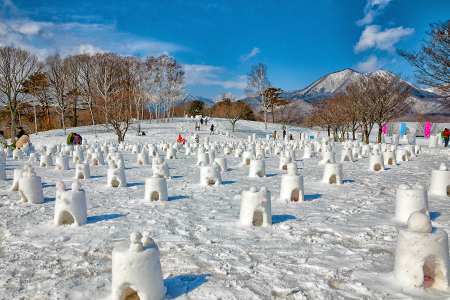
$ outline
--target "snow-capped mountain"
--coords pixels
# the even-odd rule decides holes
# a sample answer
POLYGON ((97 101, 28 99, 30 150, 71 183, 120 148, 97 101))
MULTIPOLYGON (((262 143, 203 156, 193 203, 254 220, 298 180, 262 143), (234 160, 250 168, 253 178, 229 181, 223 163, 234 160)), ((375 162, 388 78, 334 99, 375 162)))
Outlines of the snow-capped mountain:
MULTIPOLYGON (((387 71, 380 70, 370 73, 363 74, 350 69, 346 69, 341 71, 329 74, 322 77, 307 87, 303 89, 288 92, 284 93, 286 97, 301 100, 310 103, 321 98, 328 97, 343 91, 348 84, 355 82, 361 77, 384 76, 396 76, 387 71)), ((420 110, 421 112, 438 113, 447 112, 447 109, 443 108, 443 98, 433 89, 423 89, 406 81, 403 81, 412 87, 411 98, 415 103, 412 109, 413 111, 420 110)))
POLYGON ((213 106, 215 103, 215 101, 211 99, 203 97, 190 94, 185 94, 180 98, 179 103, 184 102, 191 102, 195 100, 200 100, 204 102, 205 104, 209 106, 213 106))

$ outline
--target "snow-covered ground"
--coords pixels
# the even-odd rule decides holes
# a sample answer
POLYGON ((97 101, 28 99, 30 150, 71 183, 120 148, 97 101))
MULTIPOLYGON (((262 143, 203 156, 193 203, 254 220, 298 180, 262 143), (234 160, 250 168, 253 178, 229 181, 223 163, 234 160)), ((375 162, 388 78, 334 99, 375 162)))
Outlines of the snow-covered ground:
MULTIPOLYGON (((18 161, 7 158, 7 181, 0 181, 0 299, 108 299, 111 292, 111 256, 113 248, 122 243, 129 243, 130 232, 148 230, 160 249, 164 283, 168 290, 166 299, 447 299, 450 293, 407 288, 395 281, 393 272, 397 227, 404 225, 394 220, 395 196, 397 185, 421 183, 428 188, 431 170, 448 161, 448 149, 428 149, 428 139, 417 139, 423 148, 423 154, 380 172, 368 171, 369 158, 343 164, 344 184, 339 186, 321 183, 323 167, 318 165, 320 155, 311 159, 301 159, 304 150, 296 150, 297 164, 304 178, 305 201, 300 203, 272 202, 273 225, 267 228, 255 227, 244 228, 238 225, 240 202, 236 196, 253 186, 267 188, 275 199, 280 193, 281 175, 288 173, 278 168, 280 158, 270 153, 266 159, 266 178, 248 178, 248 166, 241 165, 241 159, 227 154, 229 172, 222 173, 223 185, 201 187, 196 155, 186 156, 183 150, 177 154, 177 159, 168 161, 172 178, 168 180, 169 202, 143 203, 145 178, 152 176, 151 165, 136 165, 137 155, 124 150, 128 188, 106 188, 107 166, 91 166, 91 179, 80 180, 87 194, 88 225, 56 227, 53 223, 56 183, 62 179, 69 187, 75 174, 74 163, 70 161, 70 171, 58 171, 33 164, 37 175, 43 178, 45 204, 19 204, 19 193, 8 191, 12 184, 13 170, 28 163, 26 159, 18 161)), ((194 120, 180 119, 170 123, 142 125, 147 136, 127 135, 126 143, 158 143, 162 141, 175 142, 179 134, 193 143, 194 120)), ((255 132, 261 138, 265 138, 264 123, 238 121, 236 134, 228 139, 223 133, 231 128, 226 120, 213 120, 200 133, 201 143, 209 133, 209 125, 213 122, 220 133, 210 137, 212 142, 247 141, 247 136, 255 132)), ((429 206, 434 226, 450 232, 450 201, 445 197, 429 196, 429 206)), ((60 129, 30 136, 38 150, 40 145, 64 144, 66 138, 60 129)), ((103 131, 94 140, 92 127, 75 128, 88 142, 102 145, 107 141, 117 142, 114 135, 103 131)), ((303 132, 316 133, 305 129, 289 127, 295 139, 303 132)), ((275 129, 281 134, 280 126, 269 124, 269 133, 275 129)), ((337 145, 336 160, 340 158, 341 145, 337 145)), ((215 157, 224 157, 221 149, 215 157)))

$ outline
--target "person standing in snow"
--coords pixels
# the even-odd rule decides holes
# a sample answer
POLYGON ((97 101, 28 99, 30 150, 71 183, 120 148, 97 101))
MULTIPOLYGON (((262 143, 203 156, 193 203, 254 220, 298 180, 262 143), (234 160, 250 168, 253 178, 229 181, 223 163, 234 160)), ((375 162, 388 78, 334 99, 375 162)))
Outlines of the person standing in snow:
POLYGON ((448 145, 450 135, 450 131, 446 128, 444 130, 444 140, 445 146, 443 147, 447 147, 448 145))
POLYGON ((274 139, 276 139, 277 135, 277 133, 278 132, 274 131, 273 136, 274 139))
POLYGON ((215 125, 211 124, 210 133, 211 134, 209 135, 214 134, 214 126, 215 125))
POLYGON ((24 132, 26 131, 22 129, 22 131, 19 131, 18 137, 20 138, 15 142, 15 147, 20 149, 21 148, 27 143, 30 145, 28 146, 32 146, 32 144, 30 140, 28 135, 24 132))
POLYGON ((205 126, 207 126, 207 121, 209 120, 205 117, 204 123, 205 121, 205 126))
POLYGON ((203 125, 203 118, 201 118, 200 121, 200 125, 203 125))
POLYGON ((5 149, 7 147, 7 143, 5 139, 4 138, 4 134, 3 130, 0 130, 0 143, 4 145, 5 149))

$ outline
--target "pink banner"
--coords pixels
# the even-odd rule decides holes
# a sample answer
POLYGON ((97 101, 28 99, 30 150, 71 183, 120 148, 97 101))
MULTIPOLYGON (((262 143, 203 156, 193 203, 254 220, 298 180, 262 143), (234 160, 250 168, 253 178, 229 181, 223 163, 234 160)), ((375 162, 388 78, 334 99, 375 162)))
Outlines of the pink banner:
POLYGON ((425 137, 429 137, 431 132, 431 122, 425 122, 425 137))
POLYGON ((384 125, 382 128, 382 133, 385 134, 386 134, 386 129, 387 125, 384 125))

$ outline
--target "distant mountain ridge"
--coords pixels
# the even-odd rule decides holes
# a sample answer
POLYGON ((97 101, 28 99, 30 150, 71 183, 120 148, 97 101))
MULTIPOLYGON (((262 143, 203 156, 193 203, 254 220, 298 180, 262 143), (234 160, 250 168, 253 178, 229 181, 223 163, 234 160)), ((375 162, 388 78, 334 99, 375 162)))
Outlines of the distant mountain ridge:
POLYGON ((195 100, 200 100, 204 102, 206 104, 210 106, 212 106, 216 103, 214 100, 207 98, 191 94, 184 94, 177 103, 178 104, 182 102, 191 102, 195 100))
MULTIPOLYGON (((378 70, 374 72, 363 74, 351 69, 345 69, 341 71, 331 73, 322 77, 303 89, 286 92, 284 94, 285 97, 293 99, 297 101, 305 102, 309 104, 319 99, 332 96, 343 91, 348 84, 355 82, 362 77, 370 77, 375 75, 388 76, 395 76, 389 72, 382 70, 378 70)), ((412 87, 411 96, 410 98, 414 103, 412 110, 430 113, 437 113, 448 112, 448 110, 442 106, 444 101, 441 95, 437 94, 436 89, 423 89, 406 81, 403 81, 412 87)))

